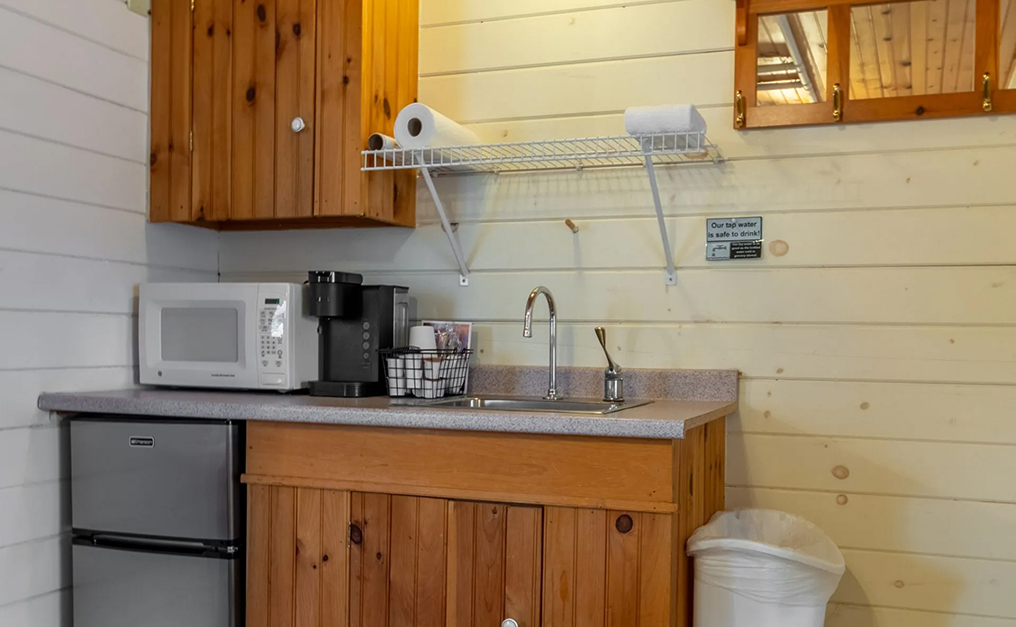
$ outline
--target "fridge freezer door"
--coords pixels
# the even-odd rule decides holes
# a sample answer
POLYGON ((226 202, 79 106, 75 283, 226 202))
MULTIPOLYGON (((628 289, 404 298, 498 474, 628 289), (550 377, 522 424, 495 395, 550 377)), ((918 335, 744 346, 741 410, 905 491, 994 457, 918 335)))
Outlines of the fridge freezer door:
POLYGON ((242 471, 241 424, 212 421, 163 422, 148 419, 85 418, 71 421, 72 526, 77 530, 205 540, 230 540, 243 537, 244 500, 239 478, 242 471))
POLYGON ((227 559, 100 548, 75 543, 72 550, 73 568, 73 611, 75 627, 243 627, 242 590, 242 559, 227 559))

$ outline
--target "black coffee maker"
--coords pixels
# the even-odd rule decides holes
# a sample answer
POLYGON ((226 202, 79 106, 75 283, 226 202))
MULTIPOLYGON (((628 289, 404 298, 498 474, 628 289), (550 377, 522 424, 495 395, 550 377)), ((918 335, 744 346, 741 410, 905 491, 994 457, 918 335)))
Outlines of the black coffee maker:
POLYGON ((407 346, 410 312, 410 301, 407 287, 379 285, 363 286, 363 275, 328 271, 310 271, 306 293, 307 301, 305 312, 319 318, 319 381, 310 382, 310 395, 336 397, 359 397, 387 395, 387 388, 383 362, 377 350, 407 346))

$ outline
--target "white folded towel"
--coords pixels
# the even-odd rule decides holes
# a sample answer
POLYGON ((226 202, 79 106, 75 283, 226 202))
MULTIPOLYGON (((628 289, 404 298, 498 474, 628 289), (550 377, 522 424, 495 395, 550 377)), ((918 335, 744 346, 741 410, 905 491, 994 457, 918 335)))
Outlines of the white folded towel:
POLYGON ((630 107, 625 112, 625 128, 629 134, 635 136, 660 133, 705 133, 707 129, 705 121, 694 105, 688 104, 671 105, 630 107))

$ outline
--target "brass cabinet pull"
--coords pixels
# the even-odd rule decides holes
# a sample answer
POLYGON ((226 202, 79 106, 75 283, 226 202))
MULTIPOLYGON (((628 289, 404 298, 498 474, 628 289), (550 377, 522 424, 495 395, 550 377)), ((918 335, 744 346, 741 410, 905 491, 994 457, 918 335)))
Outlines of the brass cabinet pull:
POLYGON ((841 121, 842 115, 842 91, 839 83, 835 83, 833 90, 833 119, 838 122, 841 121))
POLYGON ((745 107, 744 98, 741 90, 737 90, 735 97, 736 123, 736 128, 744 128, 745 124, 745 107))
POLYGON ((983 110, 986 112, 991 112, 993 108, 992 100, 991 81, 989 72, 985 72, 983 75, 983 110))

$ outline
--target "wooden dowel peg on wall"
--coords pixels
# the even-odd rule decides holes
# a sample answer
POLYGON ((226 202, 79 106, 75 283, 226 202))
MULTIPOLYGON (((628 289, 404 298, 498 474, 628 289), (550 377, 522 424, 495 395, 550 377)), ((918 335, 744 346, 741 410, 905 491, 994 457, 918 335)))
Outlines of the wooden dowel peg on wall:
POLYGON ((565 221, 565 225, 574 233, 578 233, 580 229, 579 228, 571 219, 566 219, 565 221))

